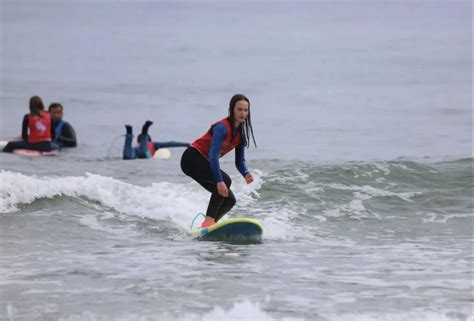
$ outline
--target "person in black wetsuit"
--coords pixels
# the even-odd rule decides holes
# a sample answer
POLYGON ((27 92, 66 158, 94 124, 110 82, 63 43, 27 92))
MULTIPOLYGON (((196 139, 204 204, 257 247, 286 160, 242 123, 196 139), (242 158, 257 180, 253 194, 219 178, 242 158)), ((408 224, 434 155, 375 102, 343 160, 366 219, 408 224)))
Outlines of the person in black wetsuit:
POLYGON ((254 180, 253 176, 247 169, 244 154, 246 146, 249 147, 249 139, 251 134, 255 147, 256 147, 250 115, 250 103, 248 98, 240 93, 232 97, 229 104, 229 116, 213 124, 209 130, 200 138, 193 142, 182 155, 181 164, 182 171, 193 179, 212 194, 207 208, 205 220, 200 227, 206 227, 215 223, 235 205, 236 199, 230 187, 232 182, 228 174, 220 169, 219 158, 235 148, 235 164, 238 170, 244 178, 248 185, 254 180))
POLYGON ((52 122, 51 131, 51 135, 54 143, 55 143, 60 147, 76 147, 77 143, 76 134, 74 129, 71 124, 63 120, 64 110, 63 106, 59 103, 53 103, 49 106, 48 110, 51 115, 52 122))
POLYGON ((138 135, 137 140, 138 146, 132 148, 133 134, 133 130, 131 125, 125 125, 126 129, 125 141, 124 145, 123 154, 123 159, 125 160, 138 159, 136 158, 144 159, 153 157, 157 150, 161 148, 176 147, 185 147, 189 146, 189 143, 172 141, 166 142, 154 142, 148 132, 149 127, 154 123, 151 121, 146 121, 142 128, 142 132, 138 135))

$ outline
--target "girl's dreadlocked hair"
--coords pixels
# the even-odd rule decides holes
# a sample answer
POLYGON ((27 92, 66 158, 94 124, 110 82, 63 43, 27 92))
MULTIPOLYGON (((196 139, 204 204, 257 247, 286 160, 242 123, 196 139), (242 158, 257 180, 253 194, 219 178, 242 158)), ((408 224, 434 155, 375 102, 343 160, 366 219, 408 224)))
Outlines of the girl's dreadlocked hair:
MULTIPOLYGON (((255 147, 257 147, 253 132, 252 124, 251 122, 250 103, 249 99, 243 94, 235 94, 231 99, 229 105, 229 115, 228 119, 233 126, 235 118, 234 110, 236 103, 243 100, 248 103, 249 107, 248 115, 244 123, 240 125, 241 134, 246 140, 248 149, 250 145, 250 141, 249 139, 251 134, 252 139, 254 143, 255 147)), ((234 138, 232 132, 232 139, 234 138)))

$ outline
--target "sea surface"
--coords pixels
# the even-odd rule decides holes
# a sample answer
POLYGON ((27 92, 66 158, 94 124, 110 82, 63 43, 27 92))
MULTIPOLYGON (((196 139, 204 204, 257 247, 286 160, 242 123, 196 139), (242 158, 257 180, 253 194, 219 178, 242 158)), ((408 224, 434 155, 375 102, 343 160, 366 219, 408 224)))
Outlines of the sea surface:
POLYGON ((41 320, 85 321, 212 320, 473 320, 473 222, 472 5, 471 1, 218 1, 0 0, 0 141, 20 136, 22 119, 31 96, 40 95, 46 103, 62 102, 66 118, 76 130, 80 146, 53 157, 29 157, 0 153, 0 321, 41 320), (193 141, 207 130, 212 123, 226 116, 230 96, 242 92, 250 98, 252 120, 257 146, 246 150, 247 164, 256 181, 248 186, 235 168, 232 154, 221 159, 221 168, 230 174, 238 203, 227 217, 251 217, 262 221, 265 227, 261 243, 201 242, 193 239, 188 230, 195 215, 206 210, 209 194, 180 171, 181 148, 171 149, 171 159, 121 161, 125 124, 133 125, 136 134, 147 119, 155 121, 149 132, 155 141, 193 141))

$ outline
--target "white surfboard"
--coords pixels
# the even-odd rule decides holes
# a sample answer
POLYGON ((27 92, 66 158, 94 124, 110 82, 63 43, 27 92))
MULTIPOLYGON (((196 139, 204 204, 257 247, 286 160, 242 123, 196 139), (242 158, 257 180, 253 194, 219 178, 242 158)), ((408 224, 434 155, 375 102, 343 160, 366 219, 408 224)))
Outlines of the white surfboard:
POLYGON ((0 149, 3 149, 8 143, 8 141, 0 141, 0 149))
POLYGON ((165 148, 161 148, 157 150, 153 156, 154 159, 169 159, 171 157, 171 153, 169 149, 165 148))

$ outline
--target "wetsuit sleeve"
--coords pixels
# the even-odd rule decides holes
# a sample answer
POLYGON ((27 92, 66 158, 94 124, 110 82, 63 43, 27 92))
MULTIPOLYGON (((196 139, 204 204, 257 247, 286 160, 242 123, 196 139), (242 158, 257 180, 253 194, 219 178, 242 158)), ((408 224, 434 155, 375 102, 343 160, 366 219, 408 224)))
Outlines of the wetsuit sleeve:
POLYGON ((240 144, 236 147, 235 152, 235 164, 238 170, 241 174, 241 175, 245 177, 245 175, 249 173, 249 172, 246 166, 245 159, 245 153, 246 141, 243 137, 242 140, 240 144))
POLYGON ((77 143, 75 131, 72 126, 68 123, 66 122, 63 127, 61 131, 61 135, 58 137, 58 141, 67 147, 76 147, 77 143))
POLYGON ((22 126, 22 137, 23 141, 27 142, 28 140, 28 114, 24 116, 22 126))
POLYGON ((167 142, 153 142, 154 148, 157 150, 161 148, 176 147, 188 147, 190 143, 171 141, 167 142))
POLYGON ((222 182, 223 180, 220 168, 219 159, 220 153, 225 137, 227 133, 227 127, 223 124, 217 124, 211 129, 212 133, 212 138, 211 145, 209 151, 209 156, 208 154, 211 170, 214 178, 216 182, 222 182))

